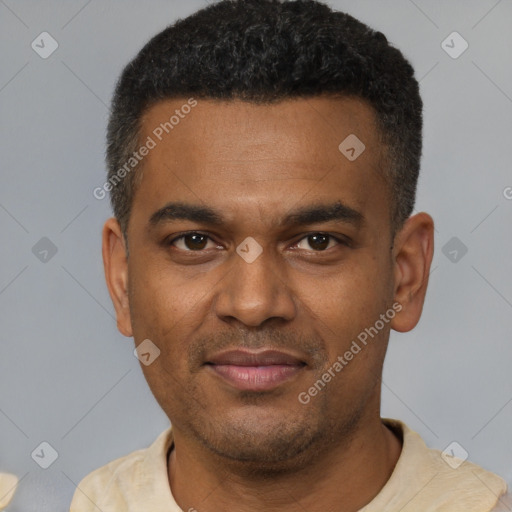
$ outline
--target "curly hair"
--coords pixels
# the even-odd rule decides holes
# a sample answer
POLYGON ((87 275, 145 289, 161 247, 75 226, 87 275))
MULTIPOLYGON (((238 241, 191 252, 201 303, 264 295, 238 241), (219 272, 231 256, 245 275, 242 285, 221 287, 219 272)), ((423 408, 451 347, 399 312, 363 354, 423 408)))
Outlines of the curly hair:
MULTIPOLYGON (((391 224, 394 233, 411 214, 414 206, 422 147, 422 102, 413 68, 400 51, 392 46, 381 32, 374 30, 348 14, 332 10, 329 6, 314 0, 222 0, 178 21, 153 37, 124 69, 116 85, 107 132, 107 157, 108 175, 111 181, 137 148, 142 116, 146 110, 160 100, 190 96, 201 99, 241 100, 263 105, 292 98, 305 98, 323 95, 347 95, 364 99, 375 111, 379 138, 385 148, 386 164, 383 170, 388 180, 392 199, 391 224)), ((111 205, 125 235, 137 182, 135 172, 131 172, 110 188, 111 205)))

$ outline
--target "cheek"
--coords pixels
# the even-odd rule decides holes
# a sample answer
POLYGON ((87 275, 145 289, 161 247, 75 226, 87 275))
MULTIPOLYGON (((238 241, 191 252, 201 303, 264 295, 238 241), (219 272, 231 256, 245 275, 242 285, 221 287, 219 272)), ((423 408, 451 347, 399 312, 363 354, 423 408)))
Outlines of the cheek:
POLYGON ((157 365, 143 368, 151 387, 156 387, 159 382, 166 382, 166 388, 173 385, 174 378, 179 376, 177 384, 187 377, 189 365, 188 352, 190 340, 198 336, 209 306, 207 290, 211 289, 203 279, 186 279, 178 272, 171 272, 168 265, 163 265, 156 261, 152 266, 150 258, 139 257, 139 261, 144 261, 144 266, 137 268, 135 259, 130 281, 130 305, 134 338, 138 344, 148 337, 161 350, 157 365))
POLYGON ((363 257, 351 265, 341 266, 336 272, 322 279, 315 277, 306 278, 301 275, 301 287, 303 300, 316 311, 323 316, 334 318, 346 318, 351 319, 355 322, 358 318, 371 315, 374 310, 384 306, 388 297, 390 271, 379 268, 375 261, 368 261, 363 257))
MULTIPOLYGON (((333 360, 344 353, 365 329, 371 328, 380 317, 390 306, 389 302, 392 297, 392 288, 388 285, 392 275, 389 269, 383 269, 378 267, 375 261, 361 258, 357 264, 341 269, 339 273, 320 283, 318 279, 313 279, 304 282, 302 297, 313 318, 325 339, 330 341, 327 345, 330 359, 333 360)), ((382 341, 386 340, 390 324, 386 324, 375 337, 383 345, 382 341)), ((361 352, 357 358, 363 363, 369 355, 361 352)), ((374 350, 375 355, 381 351, 374 350)), ((366 362, 371 365, 370 361, 366 362)))
POLYGON ((130 308, 135 341, 153 337, 157 340, 161 338, 162 332, 169 332, 174 325, 179 330, 179 322, 181 318, 186 316, 187 312, 190 308, 187 299, 182 290, 178 289, 171 275, 152 263, 150 258, 134 257, 129 266, 129 290, 130 308))

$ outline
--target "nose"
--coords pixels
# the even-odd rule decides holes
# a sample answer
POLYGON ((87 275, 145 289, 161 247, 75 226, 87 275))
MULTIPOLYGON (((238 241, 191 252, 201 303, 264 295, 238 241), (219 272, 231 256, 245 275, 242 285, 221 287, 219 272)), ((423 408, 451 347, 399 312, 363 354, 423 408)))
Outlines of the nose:
POLYGON ((266 247, 252 262, 250 258, 245 259, 238 253, 233 253, 229 263, 231 267, 225 276, 218 284, 213 307, 218 318, 226 322, 238 321, 246 326, 255 327, 260 326, 272 318, 278 318, 283 321, 290 321, 296 316, 296 301, 287 281, 286 268, 277 255, 266 247))

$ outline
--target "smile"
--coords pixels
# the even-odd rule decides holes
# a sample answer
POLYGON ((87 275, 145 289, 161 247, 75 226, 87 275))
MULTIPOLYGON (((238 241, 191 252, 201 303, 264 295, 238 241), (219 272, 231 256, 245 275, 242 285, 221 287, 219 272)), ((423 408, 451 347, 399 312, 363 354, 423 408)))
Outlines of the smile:
POLYGON ((231 350, 212 357, 206 364, 209 369, 226 382, 239 390, 252 391, 265 391, 270 390, 290 380, 303 370, 306 364, 294 355, 272 350, 265 350, 257 353, 238 350, 231 350))

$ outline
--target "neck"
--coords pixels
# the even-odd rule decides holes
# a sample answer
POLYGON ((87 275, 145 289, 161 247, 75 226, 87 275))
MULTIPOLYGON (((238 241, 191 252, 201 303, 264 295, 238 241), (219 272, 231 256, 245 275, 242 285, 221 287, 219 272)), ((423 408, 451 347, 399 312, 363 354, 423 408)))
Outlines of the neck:
POLYGON ((168 463, 169 481, 173 496, 182 510, 204 512, 215 512, 223 509, 250 512, 288 512, 299 510, 337 510, 341 512, 357 512, 376 496, 390 477, 401 452, 401 442, 377 417, 373 422, 366 422, 351 438, 348 444, 341 442, 333 445, 320 455, 312 454, 310 462, 293 471, 276 471, 272 476, 250 471, 244 471, 239 462, 227 461, 174 428, 174 448, 170 453, 168 463))

